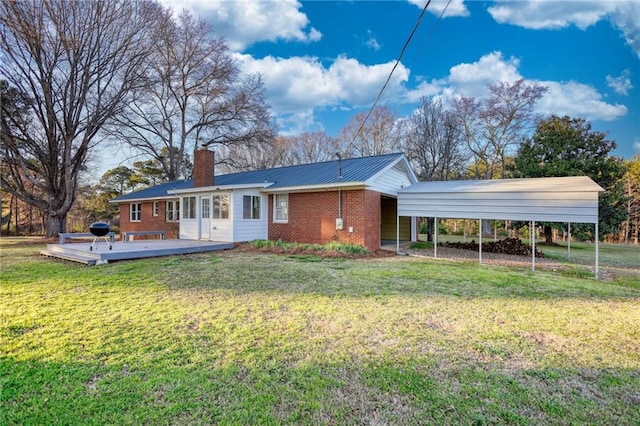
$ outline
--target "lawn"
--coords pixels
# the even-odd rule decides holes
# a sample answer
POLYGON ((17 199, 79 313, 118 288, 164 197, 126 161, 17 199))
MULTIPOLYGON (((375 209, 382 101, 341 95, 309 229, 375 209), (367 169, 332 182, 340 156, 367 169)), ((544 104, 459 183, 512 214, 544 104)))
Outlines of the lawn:
POLYGON ((640 417, 640 272, 631 271, 620 279, 601 281, 566 274, 401 257, 349 260, 233 251, 120 262, 90 268, 39 258, 41 246, 7 238, 0 240, 0 340, 0 424, 443 424, 637 424, 640 417))

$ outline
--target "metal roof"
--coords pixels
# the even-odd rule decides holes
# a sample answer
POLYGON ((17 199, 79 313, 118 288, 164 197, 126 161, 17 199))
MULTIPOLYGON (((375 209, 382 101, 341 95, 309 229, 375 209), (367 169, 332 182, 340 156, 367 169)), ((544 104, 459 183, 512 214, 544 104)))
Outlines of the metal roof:
MULTIPOLYGON (((215 186, 226 186, 270 183, 268 190, 282 188, 321 185, 341 185, 345 183, 363 183, 386 168, 399 162, 405 158, 403 153, 394 153, 383 155, 344 159, 340 162, 336 160, 309 164, 235 173, 215 176, 215 186), (339 176, 339 166, 341 166, 342 176, 339 176)), ((180 190, 193 188, 193 180, 168 182, 118 197, 110 201, 115 203, 134 200, 167 197, 167 191, 174 189, 180 190)))
POLYGON ((563 177, 470 181, 420 182, 398 191, 398 216, 405 216, 470 219, 500 219, 526 221, 530 220, 554 222, 596 223, 598 219, 598 193, 604 191, 601 187, 589 178, 584 176, 577 177, 563 177))
POLYGON ((565 192, 569 191, 574 192, 602 192, 605 190, 587 176, 573 176, 571 177, 556 177, 534 178, 487 180, 443 181, 419 182, 401 190, 400 192, 407 193, 453 193, 508 192, 565 192))

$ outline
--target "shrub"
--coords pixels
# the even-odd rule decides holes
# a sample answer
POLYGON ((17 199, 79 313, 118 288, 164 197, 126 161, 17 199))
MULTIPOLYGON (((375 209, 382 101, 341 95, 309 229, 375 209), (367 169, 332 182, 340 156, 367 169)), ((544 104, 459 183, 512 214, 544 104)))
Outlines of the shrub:
POLYGON ((370 252, 365 248, 359 245, 349 243, 333 242, 322 244, 314 244, 304 243, 286 242, 279 240, 254 240, 249 243, 250 246, 257 249, 279 249, 285 251, 294 251, 298 252, 302 251, 307 252, 317 252, 332 251, 349 255, 366 255, 370 252))

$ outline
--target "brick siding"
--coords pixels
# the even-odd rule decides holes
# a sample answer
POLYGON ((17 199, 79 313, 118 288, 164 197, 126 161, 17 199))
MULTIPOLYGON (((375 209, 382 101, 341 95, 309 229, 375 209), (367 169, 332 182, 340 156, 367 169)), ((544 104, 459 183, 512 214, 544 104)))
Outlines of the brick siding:
MULTIPOLYGON (((158 216, 153 216, 153 202, 141 202, 141 220, 138 222, 131 222, 130 217, 130 203, 124 203, 120 204, 120 231, 121 239, 124 232, 137 231, 160 231, 165 230, 167 238, 178 238, 179 222, 166 222, 166 201, 158 201, 158 216)), ((158 238, 155 236, 135 236, 135 239, 158 238)))
POLYGON ((372 251, 378 250, 380 246, 380 193, 373 191, 361 189, 362 190, 342 190, 342 206, 343 230, 335 230, 335 222, 338 217, 338 191, 331 191, 289 194, 289 215, 287 224, 273 222, 273 195, 269 195, 269 239, 276 240, 280 239, 291 242, 324 243, 336 241, 361 245, 372 251), (353 232, 349 232, 349 227, 353 227, 353 232))

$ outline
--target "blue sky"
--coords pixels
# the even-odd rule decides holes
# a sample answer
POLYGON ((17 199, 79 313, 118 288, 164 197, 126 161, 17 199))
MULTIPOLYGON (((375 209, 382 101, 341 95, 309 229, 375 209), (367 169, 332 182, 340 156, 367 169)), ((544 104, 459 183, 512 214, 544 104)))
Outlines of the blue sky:
MULTIPOLYGON (((445 102, 459 95, 485 97, 487 85, 496 81, 514 81, 521 78, 547 86, 549 90, 538 106, 539 112, 587 118, 595 130, 606 131, 619 146, 615 153, 629 159, 640 150, 640 1, 572 1, 568 0, 476 1, 451 0, 441 19, 447 0, 431 1, 421 23, 384 93, 381 104, 390 106, 399 117, 409 116, 422 96, 440 96, 445 102)), ((176 11, 186 8, 210 22, 216 34, 226 38, 243 72, 260 72, 281 134, 288 135, 321 129, 334 137, 355 114, 369 109, 388 76, 426 1, 381 1, 209 0, 162 0, 176 11)))

